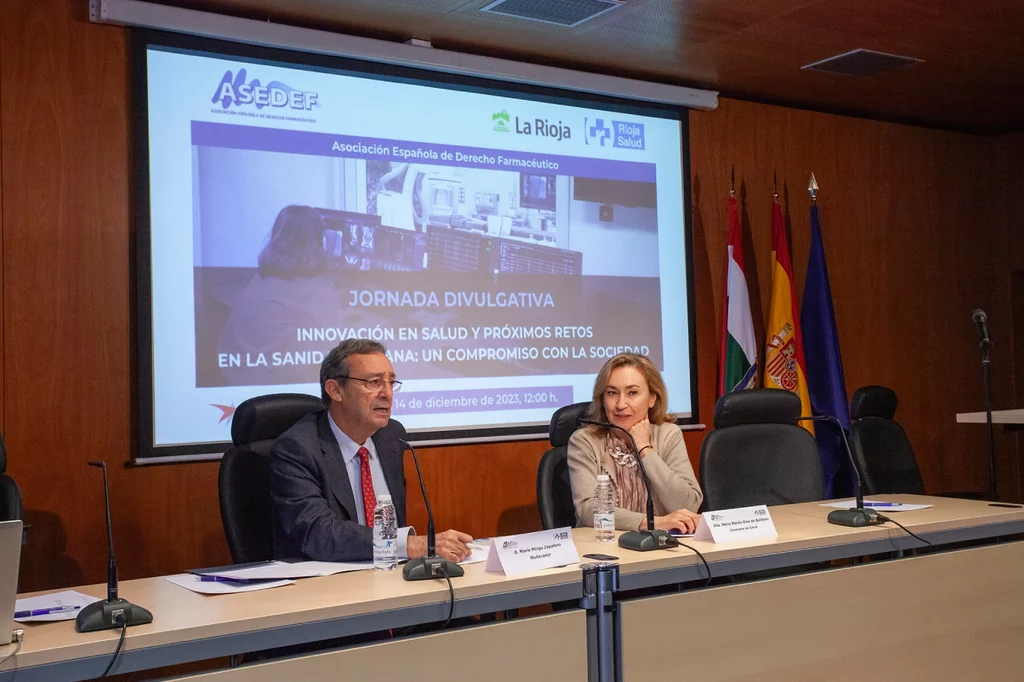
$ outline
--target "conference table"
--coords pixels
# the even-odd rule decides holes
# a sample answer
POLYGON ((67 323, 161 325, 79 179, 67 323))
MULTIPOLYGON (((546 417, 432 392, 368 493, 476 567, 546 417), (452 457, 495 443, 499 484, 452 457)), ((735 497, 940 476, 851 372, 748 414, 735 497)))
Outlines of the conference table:
MULTIPOLYGON (((1018 679, 1024 667, 1024 541, 1024 508, 973 500, 888 494, 879 499, 934 505, 924 510, 890 513, 931 547, 891 524, 861 528, 830 525, 825 521, 829 508, 810 503, 770 507, 777 538, 723 543, 685 540, 705 557, 715 582, 706 588, 707 570, 695 553, 684 547, 641 553, 594 541, 592 528, 571 531, 579 554, 601 553, 618 558, 584 570, 577 564, 510 577, 486 571, 483 563, 466 566, 466 576, 454 580, 455 618, 562 602, 553 612, 320 651, 175 678, 197 682, 321 679, 376 680, 414 676, 436 679, 478 675, 490 680, 702 679, 741 680, 823 679, 825 671, 886 673, 882 677, 1018 679), (614 588, 595 591, 594 575, 613 571, 614 588)), ((294 585, 250 593, 210 596, 192 593, 159 577, 122 581, 120 595, 153 611, 154 623, 130 628, 112 675, 407 626, 443 622, 449 613, 449 591, 445 581, 403 582, 400 573, 361 571, 299 581, 294 585)), ((120 631, 76 634, 73 621, 28 625, 21 651, 0 668, 0 682, 80 680, 99 676, 112 656, 120 631)), ((74 588, 99 598, 105 595, 105 584, 74 588)), ((10 651, 0 646, 0 660, 10 651)))

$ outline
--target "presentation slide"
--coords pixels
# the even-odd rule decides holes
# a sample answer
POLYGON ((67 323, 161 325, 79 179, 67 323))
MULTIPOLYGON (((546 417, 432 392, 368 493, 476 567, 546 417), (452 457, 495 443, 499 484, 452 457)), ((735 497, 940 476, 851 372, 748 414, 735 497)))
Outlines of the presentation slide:
POLYGON ((139 316, 150 323, 150 367, 140 368, 146 398, 151 396, 152 454, 175 454, 175 447, 228 442, 233 408, 251 396, 283 392, 319 393, 319 366, 327 351, 348 337, 384 342, 402 387, 395 397, 393 413, 418 441, 544 431, 555 408, 591 398, 594 376, 608 358, 625 351, 645 354, 665 373, 672 411, 682 418, 692 416, 691 293, 688 289, 681 120, 605 109, 585 99, 546 101, 505 92, 378 76, 150 44, 145 47, 148 123, 149 264, 140 268, 152 305, 139 316))

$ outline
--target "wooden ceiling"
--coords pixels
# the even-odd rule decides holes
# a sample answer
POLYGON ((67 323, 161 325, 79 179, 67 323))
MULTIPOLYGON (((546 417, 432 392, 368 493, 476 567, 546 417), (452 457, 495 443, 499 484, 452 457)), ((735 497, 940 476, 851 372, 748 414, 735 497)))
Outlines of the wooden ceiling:
POLYGON ((434 47, 683 85, 717 89, 724 96, 986 134, 1024 130, 1024 0, 626 0, 620 8, 571 28, 479 12, 490 0, 158 0, 165 3, 394 40, 414 38, 430 41, 434 47), (802 70, 804 65, 860 48, 913 57, 924 62, 864 79, 802 70))

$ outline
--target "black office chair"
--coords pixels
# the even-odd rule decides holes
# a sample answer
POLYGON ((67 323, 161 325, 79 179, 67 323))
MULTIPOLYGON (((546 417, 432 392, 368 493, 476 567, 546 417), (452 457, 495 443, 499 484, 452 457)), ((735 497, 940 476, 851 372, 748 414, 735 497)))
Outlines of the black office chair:
POLYGON ((324 407, 320 398, 303 394, 272 394, 252 398, 241 403, 234 413, 231 430, 233 446, 224 454, 220 464, 218 484, 221 516, 227 542, 234 563, 245 563, 271 559, 273 555, 272 532, 272 518, 269 476, 269 454, 273 441, 306 415, 324 407))
POLYGON ((570 438, 577 428, 578 419, 585 415, 590 403, 582 402, 560 408, 553 415, 549 425, 549 440, 552 448, 545 452, 539 463, 537 477, 537 500, 543 528, 547 530, 576 525, 576 517, 567 463, 567 446, 570 438))
POLYGON ((896 394, 892 389, 882 386, 866 386, 855 390, 851 400, 851 425, 849 441, 852 453, 861 474, 861 487, 864 495, 904 493, 925 495, 923 480, 911 445, 903 428, 893 419, 898 403, 896 394))
POLYGON ((751 389, 730 393, 718 399, 714 414, 714 430, 705 437, 700 454, 700 482, 704 493, 705 509, 709 511, 758 505, 775 505, 821 500, 823 496, 823 476, 820 456, 815 439, 807 430, 795 423, 802 409, 799 397, 792 392, 776 389, 751 389))
POLYGON ((0 434, 0 521, 23 520, 23 503, 20 488, 12 478, 6 474, 7 462, 7 453, 2 434, 0 434))

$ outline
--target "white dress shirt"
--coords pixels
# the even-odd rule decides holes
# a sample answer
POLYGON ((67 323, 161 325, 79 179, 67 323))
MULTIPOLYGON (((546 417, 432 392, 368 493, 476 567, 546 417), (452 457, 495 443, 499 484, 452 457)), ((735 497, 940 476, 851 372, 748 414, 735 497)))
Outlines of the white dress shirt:
MULTIPOLYGON (((377 496, 390 493, 373 440, 368 438, 363 445, 358 444, 338 427, 332 416, 328 412, 330 427, 339 445, 350 481, 352 491, 355 502, 358 524, 366 525, 361 479, 361 468, 357 450, 364 446, 369 452, 369 464, 374 492, 377 496)), ((398 531, 398 559, 403 560, 408 559, 407 548, 407 539, 410 534, 415 535, 415 530, 410 527, 400 527, 398 531)))

